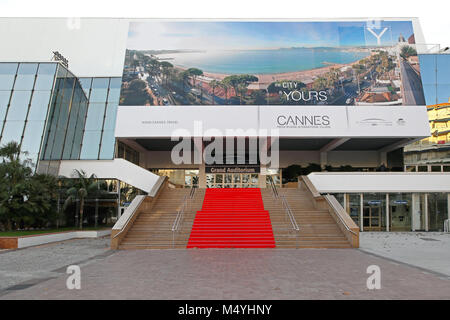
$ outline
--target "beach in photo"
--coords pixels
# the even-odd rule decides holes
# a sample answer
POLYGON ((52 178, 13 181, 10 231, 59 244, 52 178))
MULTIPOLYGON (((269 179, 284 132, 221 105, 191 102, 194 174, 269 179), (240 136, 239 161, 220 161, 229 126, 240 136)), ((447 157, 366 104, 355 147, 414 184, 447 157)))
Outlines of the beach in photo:
POLYGON ((410 21, 388 21, 374 28, 365 22, 184 22, 161 22, 131 23, 124 68, 121 105, 154 105, 158 106, 181 105, 352 105, 411 105, 422 104, 423 96, 413 30, 410 21))

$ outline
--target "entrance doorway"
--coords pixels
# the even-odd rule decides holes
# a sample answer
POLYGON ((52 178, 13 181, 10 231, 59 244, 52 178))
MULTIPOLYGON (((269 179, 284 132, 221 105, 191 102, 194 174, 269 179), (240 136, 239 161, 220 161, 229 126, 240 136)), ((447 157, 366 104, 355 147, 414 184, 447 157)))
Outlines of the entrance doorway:
POLYGON ((206 187, 209 188, 255 188, 259 187, 259 174, 255 173, 250 174, 248 173, 207 173, 206 176, 206 187))
POLYGON ((363 229, 366 231, 381 231, 381 227, 382 211, 380 207, 381 206, 364 206, 363 211, 363 229))

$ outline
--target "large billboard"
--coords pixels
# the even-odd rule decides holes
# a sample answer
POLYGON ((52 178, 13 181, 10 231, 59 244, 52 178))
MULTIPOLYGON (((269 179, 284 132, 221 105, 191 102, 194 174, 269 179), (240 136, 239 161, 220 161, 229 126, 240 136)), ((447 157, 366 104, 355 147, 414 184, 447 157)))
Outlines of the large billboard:
POLYGON ((393 21, 213 21, 147 20, 130 23, 125 57, 120 104, 131 106, 210 105, 347 105, 376 106, 425 105, 412 20, 393 21))

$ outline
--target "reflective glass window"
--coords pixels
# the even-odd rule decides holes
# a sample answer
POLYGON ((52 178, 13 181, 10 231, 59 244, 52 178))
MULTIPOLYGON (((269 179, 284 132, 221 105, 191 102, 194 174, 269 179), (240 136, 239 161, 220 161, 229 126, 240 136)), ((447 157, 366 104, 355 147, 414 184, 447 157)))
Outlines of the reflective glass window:
POLYGON ((114 131, 110 130, 105 130, 103 133, 101 144, 100 159, 113 159, 114 155, 114 150, 115 142, 114 131))
POLYGON ((450 66, 450 55, 446 54, 439 54, 441 55, 437 55, 437 76, 436 76, 438 85, 439 84, 450 84, 450 72, 449 74, 450 66))
POLYGON ((104 130, 113 130, 115 129, 116 117, 118 105, 114 103, 108 103, 106 109, 105 119, 104 124, 104 130))
POLYGON ((412 200, 412 193, 397 193, 395 194, 389 194, 390 226, 390 231, 411 231, 412 227, 412 216, 411 212, 412 200))
POLYGON ((10 91, 0 91, 0 121, 4 121, 5 116, 11 93, 10 91))
POLYGON ((11 101, 6 120, 25 120, 27 114, 31 96, 31 91, 14 91, 12 95, 11 101))
POLYGON ((38 64, 36 63, 20 63, 19 66, 15 83, 14 88, 14 90, 32 90, 34 85, 35 77, 37 70, 38 64))
POLYGON ((436 55, 422 54, 424 55, 419 55, 420 67, 421 77, 423 84, 436 84, 436 55))
POLYGON ((111 89, 116 88, 120 89, 121 87, 122 82, 122 78, 118 77, 113 77, 115 78, 110 78, 110 82, 109 86, 111 89))
POLYGON ((109 86, 109 78, 93 78, 92 85, 92 89, 107 89, 109 86))
POLYGON ((86 121, 85 130, 100 130, 102 129, 104 113, 105 109, 105 104, 103 103, 90 103, 88 108, 88 112, 86 121))
POLYGON ((31 154, 35 154, 39 153, 40 146, 41 142, 41 138, 43 134, 44 127, 45 121, 27 121, 25 128, 24 135, 21 147, 21 151, 26 151, 31 154))
POLYGON ((361 204, 360 198, 361 198, 360 194, 347 194, 347 206, 346 210, 349 214, 353 221, 359 226, 360 226, 360 222, 361 204))
POLYGON ((87 98, 89 97, 89 94, 91 86, 92 78, 80 78, 79 81, 81 86, 85 93, 87 98))
POLYGON ((9 142, 14 141, 20 143, 23 131, 24 125, 24 121, 6 121, 4 125, 3 133, 2 135, 1 144, 5 144, 9 142))
POLYGON ((442 232, 444 229, 444 222, 448 217, 447 193, 433 193, 428 195, 428 219, 429 231, 435 231, 442 232))
POLYGON ((436 97, 437 103, 446 103, 449 101, 450 95, 450 85, 447 81, 447 84, 443 84, 439 83, 437 84, 436 93, 436 97))
POLYGON ((108 98, 107 102, 116 102, 114 103, 118 104, 120 97, 120 88, 116 89, 111 88, 109 91, 108 98))
POLYGON ((90 97, 89 99, 90 103, 97 103, 106 102, 107 97, 108 89, 92 89, 91 92, 90 97))
POLYGON ((70 159, 71 157, 73 144, 78 116, 78 112, 80 108, 79 101, 73 101, 69 119, 69 122, 67 127, 63 153, 62 158, 65 159, 70 159))
POLYGON ((110 83, 110 88, 108 96, 108 102, 115 102, 118 104, 120 97, 121 82, 121 78, 111 78, 110 83))
POLYGON ((437 88, 436 84, 424 84, 423 86, 424 90, 424 93, 426 104, 429 105, 437 104, 438 103, 437 94, 437 88))
POLYGON ((52 63, 40 63, 39 66, 35 85, 34 90, 51 90, 53 86, 53 83, 56 70, 56 64, 52 63))
POLYGON ((30 110, 28 116, 27 120, 45 120, 47 114, 51 91, 35 91, 32 97, 30 110))
POLYGON ((101 131, 85 131, 84 136, 83 142, 80 159, 87 160, 97 159, 98 157, 100 141, 101 131))
POLYGON ((16 72, 18 67, 18 63, 0 63, 0 90, 11 90, 13 86, 16 72))

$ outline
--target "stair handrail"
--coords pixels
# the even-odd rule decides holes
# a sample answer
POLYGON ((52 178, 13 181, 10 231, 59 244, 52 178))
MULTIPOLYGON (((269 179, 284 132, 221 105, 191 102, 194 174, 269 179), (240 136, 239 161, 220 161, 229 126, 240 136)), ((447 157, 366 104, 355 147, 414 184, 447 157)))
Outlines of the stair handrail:
POLYGON ((268 177, 270 186, 271 186, 272 193, 274 198, 277 199, 279 198, 279 195, 274 182, 272 176, 269 175, 268 177))
POLYGON ((178 209, 176 217, 172 225, 171 232, 172 230, 172 246, 174 246, 175 240, 175 235, 180 229, 182 225, 182 221, 184 218, 184 214, 188 206, 190 200, 194 198, 196 190, 196 188, 191 188, 189 194, 184 196, 182 203, 179 210, 178 209))
POLYGON ((297 222, 289 204, 285 196, 286 195, 280 195, 278 192, 277 187, 274 182, 272 176, 268 176, 269 183, 271 187, 272 193, 274 198, 280 200, 286 215, 288 218, 290 222, 292 230, 295 232, 296 242, 296 247, 298 247, 298 241, 300 228, 297 222))
POLYGON ((284 195, 280 195, 281 200, 286 213, 289 218, 293 230, 297 232, 300 230, 300 227, 299 227, 294 215, 284 195))

